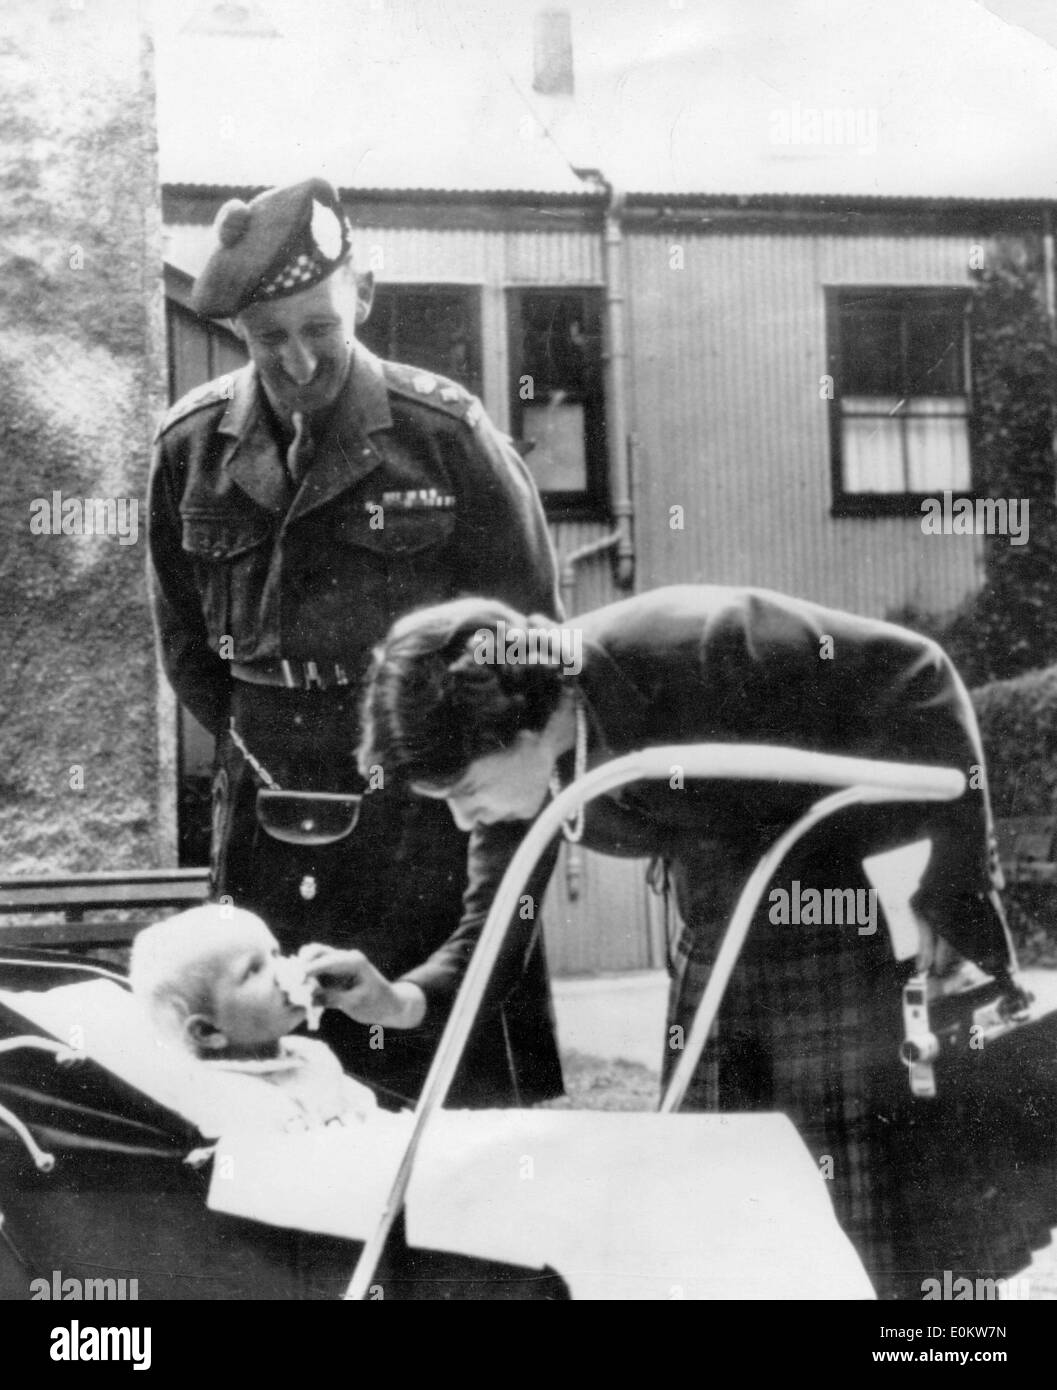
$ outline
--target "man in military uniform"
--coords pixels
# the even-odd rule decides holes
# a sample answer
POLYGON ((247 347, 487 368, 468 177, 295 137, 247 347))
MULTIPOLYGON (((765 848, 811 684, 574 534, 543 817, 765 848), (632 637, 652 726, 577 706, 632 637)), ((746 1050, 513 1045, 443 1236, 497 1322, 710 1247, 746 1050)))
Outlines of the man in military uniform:
MULTIPOLYGON (((252 360, 245 368, 192 392, 172 408, 158 433, 149 504, 154 615, 164 668, 180 700, 217 739, 212 844, 214 892, 261 913, 288 951, 312 940, 363 952, 355 976, 355 1020, 328 1010, 323 1027, 345 1064, 399 1103, 417 1094, 443 1022, 412 976, 458 925, 466 872, 466 841, 444 808, 357 774, 358 687, 372 647, 405 611, 464 593, 499 594, 520 611, 558 614, 555 560, 536 490, 518 455, 464 388, 424 371, 376 359, 353 336, 371 308, 372 278, 352 272, 349 223, 331 185, 317 179, 225 205, 217 217, 218 244, 195 285, 193 307, 206 316, 233 320, 252 360), (335 799, 291 803, 296 824, 271 835, 257 812, 260 789, 335 794, 335 799), (355 807, 336 796, 364 792, 357 825, 346 835, 355 807)), ((561 1086, 539 927, 525 944, 512 987, 483 1018, 451 1097, 462 1104, 524 1102, 559 1093, 561 1086)))

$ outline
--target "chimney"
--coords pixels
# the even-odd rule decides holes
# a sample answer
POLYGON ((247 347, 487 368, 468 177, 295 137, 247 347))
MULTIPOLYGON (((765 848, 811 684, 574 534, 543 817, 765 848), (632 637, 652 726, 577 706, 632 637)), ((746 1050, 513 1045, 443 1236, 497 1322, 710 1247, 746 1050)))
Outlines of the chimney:
POLYGON ((573 96, 573 70, 571 16, 569 10, 547 9, 536 13, 534 29, 534 70, 533 89, 540 94, 551 96, 573 96))

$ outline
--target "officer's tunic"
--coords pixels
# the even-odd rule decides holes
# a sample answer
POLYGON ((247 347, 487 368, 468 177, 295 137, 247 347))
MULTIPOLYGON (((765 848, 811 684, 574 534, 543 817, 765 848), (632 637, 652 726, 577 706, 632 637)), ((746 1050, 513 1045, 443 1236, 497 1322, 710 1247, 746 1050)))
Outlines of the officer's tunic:
MULTIPOLYGON (((345 388, 313 440, 310 466, 298 485, 286 469, 287 446, 252 365, 194 391, 171 409, 158 434, 149 502, 154 613, 164 668, 181 701, 218 740, 214 790, 213 865, 215 891, 261 913, 287 950, 311 940, 361 949, 389 979, 400 977, 444 942, 459 920, 467 846, 444 805, 381 788, 367 794, 353 834, 333 844, 307 848, 273 840, 258 825, 254 804, 262 780, 230 739, 229 722, 264 769, 285 790, 363 792, 353 755, 358 739, 358 688, 373 646, 399 616, 416 607, 472 593, 499 596, 523 612, 557 613, 556 566, 538 496, 519 456, 464 388, 430 373, 379 360, 357 343, 345 388)), ((452 1098, 463 1103, 493 1104, 557 1094, 560 1084, 541 940, 537 937, 522 973, 479 1031, 452 1098)), ((458 978, 432 993, 426 1025, 416 1030, 367 1029, 330 1010, 323 1026, 347 1066, 399 1100, 415 1095, 458 978)))
MULTIPOLYGON (((685 586, 654 591, 577 617, 583 666, 576 678, 589 720, 589 767, 648 746, 710 742, 772 744, 851 756, 956 767, 969 779, 966 793, 955 802, 861 808, 825 823, 802 842, 776 876, 772 888, 869 891, 862 857, 928 836, 933 850, 913 905, 953 945, 991 971, 1009 965, 1011 948, 994 896, 997 874, 978 731, 965 689, 942 649, 910 631, 760 590, 685 586)), ((898 1051, 902 1035, 901 989, 913 963, 896 961, 881 911, 872 934, 853 925, 775 922, 766 892, 721 1008, 717 1026, 685 1103, 688 1108, 781 1110, 792 1117, 827 1177, 838 1216, 858 1247, 881 1296, 922 1297, 922 1281, 948 1271, 1002 1278, 1020 1269, 1057 1219, 1053 1152, 1040 1168, 1027 1154, 1044 1134, 1014 1089, 1002 1095, 970 1076, 942 1079, 937 1101, 914 1101, 898 1051)), ((658 857, 667 867, 684 926, 672 947, 672 979, 663 1063, 666 1075, 678 1059, 738 895, 760 855, 824 790, 776 783, 679 781, 636 783, 587 806, 582 844, 605 854, 658 857)), ((459 931, 420 973, 422 983, 459 964, 482 926, 498 871, 510 853, 510 825, 480 826, 471 835, 468 907, 459 931)), ((563 784, 573 775, 572 751, 558 761, 563 784)))

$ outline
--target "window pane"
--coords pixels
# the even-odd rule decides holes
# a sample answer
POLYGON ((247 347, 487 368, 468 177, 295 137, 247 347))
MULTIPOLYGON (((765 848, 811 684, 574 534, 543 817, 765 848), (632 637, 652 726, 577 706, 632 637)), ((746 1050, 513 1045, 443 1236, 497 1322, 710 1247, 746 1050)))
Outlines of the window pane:
POLYGON ((897 418, 873 418, 853 416, 844 417, 843 426, 844 489, 856 493, 900 494, 906 491, 902 460, 901 421, 897 418))
POLYGON ((526 457, 526 462, 541 491, 580 492, 587 489, 584 411, 583 405, 556 400, 548 404, 526 403, 523 413, 522 433, 525 440, 534 442, 535 446, 526 457))
POLYGON ((939 396, 935 397, 915 396, 906 401, 902 413, 909 415, 922 415, 931 418, 938 416, 955 417, 965 419, 967 415, 967 402, 965 396, 939 396))
POLYGON ((946 409, 929 412, 930 401, 918 399, 913 402, 913 414, 906 419, 909 483, 909 491, 920 493, 936 493, 944 490, 965 491, 971 487, 969 456, 968 425, 964 412, 960 416, 950 414, 946 409))
POLYGON ((385 285, 378 287, 370 317, 360 330, 360 336, 367 347, 381 357, 419 367, 452 378, 476 394, 480 394, 479 314, 475 291, 459 289, 435 289, 418 286, 385 285))
POLYGON ((837 379, 839 389, 832 407, 840 419, 840 489, 850 494, 884 496, 931 495, 944 490, 968 491, 972 485, 969 447, 966 296, 961 290, 940 291, 900 288, 837 292, 835 303, 839 316, 837 379))
POLYGON ((532 376, 536 398, 545 397, 557 390, 571 396, 584 398, 594 393, 598 386, 596 364, 600 359, 600 338, 598 328, 582 294, 561 295, 525 293, 521 305, 523 373, 532 376))
POLYGON ((550 505, 603 511, 605 506, 606 432, 602 336, 604 299, 600 289, 586 287, 563 289, 540 287, 508 290, 510 426, 543 495, 550 505))
POLYGON ((906 333, 907 373, 906 386, 911 395, 960 394, 964 392, 964 319, 960 307, 925 302, 908 307, 906 333))
POLYGON ((900 313, 898 307, 875 300, 848 302, 842 305, 840 337, 841 345, 841 391, 850 394, 890 395, 899 393, 903 390, 902 379, 900 313))
POLYGON ((909 404, 905 398, 898 396, 846 396, 842 397, 840 404, 843 415, 862 415, 892 417, 905 412, 909 404))

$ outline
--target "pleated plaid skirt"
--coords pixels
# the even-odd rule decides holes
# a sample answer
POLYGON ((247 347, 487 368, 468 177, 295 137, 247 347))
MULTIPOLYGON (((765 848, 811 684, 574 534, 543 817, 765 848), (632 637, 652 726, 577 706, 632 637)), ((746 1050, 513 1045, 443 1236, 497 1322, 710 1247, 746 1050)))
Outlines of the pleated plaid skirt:
MULTIPOLYGON (((687 1110, 780 1111, 791 1117, 829 1184, 837 1218, 856 1247, 880 1298, 922 1299, 932 1278, 1006 1278, 1023 1268, 1057 1222, 1057 1145, 1052 1100, 1029 1094, 1000 1068, 970 1062, 939 1068, 936 1100, 914 1099, 898 1051, 903 1037, 902 988, 913 962, 897 963, 879 902, 874 933, 860 931, 865 922, 795 925, 773 921, 765 893, 684 1105, 687 1110)), ((674 945, 664 1072, 669 1074, 688 1031, 737 896, 767 841, 737 846, 712 841, 689 846, 668 862, 683 925, 674 945)), ((834 823, 788 859, 771 888, 869 890, 861 855, 870 852, 834 823)))

